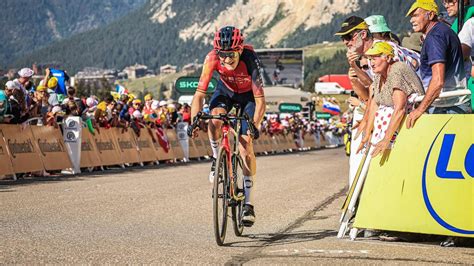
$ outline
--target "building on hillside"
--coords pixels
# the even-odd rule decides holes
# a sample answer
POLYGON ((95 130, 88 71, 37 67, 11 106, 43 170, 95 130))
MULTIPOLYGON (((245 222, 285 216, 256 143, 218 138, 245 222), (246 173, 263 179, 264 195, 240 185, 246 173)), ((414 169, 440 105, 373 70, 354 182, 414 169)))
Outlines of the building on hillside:
POLYGON ((77 82, 82 81, 86 82, 86 83, 99 81, 104 79, 111 83, 115 82, 118 76, 118 71, 113 69, 104 69, 93 67, 87 67, 80 71, 75 74, 74 79, 77 82))
POLYGON ((177 71, 177 66, 172 66, 174 65, 166 64, 168 65, 161 66, 160 69, 160 73, 165 74, 169 74, 178 72, 177 71))
POLYGON ((149 71, 148 72, 148 67, 145 65, 141 65, 137 63, 135 65, 126 67, 123 71, 127 75, 128 79, 137 79, 143 77, 147 75, 149 71))
POLYGON ((186 74, 192 74, 199 70, 202 66, 202 64, 192 63, 188 64, 187 64, 182 67, 182 72, 186 74))

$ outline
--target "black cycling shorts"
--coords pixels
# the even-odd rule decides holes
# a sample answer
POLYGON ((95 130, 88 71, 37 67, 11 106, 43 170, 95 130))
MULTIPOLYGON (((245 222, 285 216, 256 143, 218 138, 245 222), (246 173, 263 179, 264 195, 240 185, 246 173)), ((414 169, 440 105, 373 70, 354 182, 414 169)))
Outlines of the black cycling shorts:
MULTIPOLYGON (((215 108, 224 108, 229 113, 234 104, 239 104, 242 109, 243 107, 244 113, 248 114, 251 119, 253 119, 255 111, 255 99, 252 91, 247 92, 239 94, 235 93, 226 87, 224 83, 220 79, 217 84, 216 89, 211 98, 209 106, 211 111, 215 108)), ((240 132, 241 135, 246 135, 249 128, 247 121, 242 121, 242 124, 240 132)))

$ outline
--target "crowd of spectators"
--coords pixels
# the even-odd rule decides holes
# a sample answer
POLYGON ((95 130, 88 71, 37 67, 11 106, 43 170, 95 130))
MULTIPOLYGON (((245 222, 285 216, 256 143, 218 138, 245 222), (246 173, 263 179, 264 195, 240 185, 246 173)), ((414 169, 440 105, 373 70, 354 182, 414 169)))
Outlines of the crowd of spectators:
POLYGON ((174 128, 179 121, 190 122, 190 106, 186 104, 181 104, 171 100, 156 100, 151 93, 144 96, 143 101, 131 93, 124 93, 120 94, 113 92, 102 100, 93 95, 86 97, 77 97, 75 88, 59 82, 57 78, 47 68, 45 77, 37 85, 32 81, 33 71, 28 68, 23 68, 18 73, 18 78, 7 82, 4 89, 0 91, 0 123, 18 124, 27 122, 31 124, 57 126, 68 116, 80 116, 89 126, 91 130, 112 127, 131 128, 139 134, 139 129, 147 125, 151 127, 174 128), (62 84, 65 88, 63 93, 59 88, 62 84))
MULTIPOLYGON (((34 125, 46 125, 58 127, 66 116, 80 116, 92 132, 101 128, 117 127, 122 128, 132 128, 138 135, 143 127, 175 128, 178 122, 190 122, 190 107, 187 103, 181 104, 173 100, 159 100, 149 93, 139 100, 135 95, 124 90, 120 93, 113 91, 102 100, 93 95, 86 97, 77 97, 77 92, 75 88, 67 85, 67 81, 59 81, 47 68, 44 79, 35 84, 32 79, 33 71, 28 68, 24 68, 17 72, 19 78, 7 82, 4 90, 0 90, 0 123, 19 124, 27 122, 34 125)), ((295 139, 302 138, 307 134, 330 131, 334 134, 341 135, 345 124, 337 120, 319 120, 303 118, 301 113, 288 114, 283 118, 276 114, 270 114, 265 117, 262 127, 263 133, 272 135, 277 134, 293 135, 295 139)), ((314 101, 316 105, 320 105, 324 102, 339 103, 335 98, 325 97, 315 97, 314 101)), ((204 113, 209 113, 209 108, 207 104, 203 108, 204 113)), ((206 125, 202 125, 202 129, 206 129, 206 125)))
MULTIPOLYGON (((469 7, 467 0, 442 0, 449 17, 454 18, 458 15, 460 1, 468 7, 463 20, 464 25, 459 32, 457 18, 452 25, 448 23, 450 19, 440 15, 440 10, 435 0, 416 0, 406 14, 407 19, 412 24, 413 34, 402 41, 392 33, 383 16, 371 16, 365 19, 355 16, 348 17, 343 23, 336 35, 340 36, 347 49, 347 59, 350 67, 348 71, 356 96, 349 99, 349 103, 355 107, 354 112, 356 133, 352 140, 356 140, 362 135, 358 149, 354 149, 351 155, 351 163, 359 165, 362 151, 370 152, 369 156, 375 157, 391 149, 404 117, 406 116, 406 129, 416 127, 416 121, 425 114, 464 114, 472 112, 471 97, 464 89, 472 87, 472 62, 471 58, 474 41, 474 7, 469 7), (417 96, 424 96, 420 103, 417 96), (441 93, 446 93, 441 98, 441 93)), ((447 246, 455 245, 455 239, 451 238, 441 244, 447 246)), ((351 172, 350 183, 353 179, 355 172, 351 172)))

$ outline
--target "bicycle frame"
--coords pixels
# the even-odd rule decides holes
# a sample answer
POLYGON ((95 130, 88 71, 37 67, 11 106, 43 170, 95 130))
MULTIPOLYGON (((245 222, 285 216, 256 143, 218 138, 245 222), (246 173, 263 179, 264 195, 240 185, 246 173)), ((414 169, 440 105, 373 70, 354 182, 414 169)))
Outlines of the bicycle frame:
POLYGON ((252 121, 247 114, 242 115, 243 110, 239 108, 236 108, 237 112, 237 116, 228 116, 227 114, 213 115, 203 115, 200 111, 195 118, 193 123, 188 129, 187 135, 191 137, 195 128, 197 124, 200 119, 215 119, 222 120, 223 124, 221 128, 222 134, 222 141, 220 146, 225 150, 226 154, 226 160, 228 167, 227 171, 228 171, 230 178, 230 188, 229 186, 230 194, 230 199, 234 201, 241 201, 246 197, 242 195, 236 195, 235 191, 236 175, 236 171, 234 171, 234 165, 232 159, 237 157, 239 155, 239 151, 238 147, 239 143, 241 125, 241 121, 244 120, 250 125, 249 130, 252 136, 255 136, 255 127, 252 121), (231 148, 229 137, 229 133, 233 133, 235 138, 234 139, 235 146, 231 148), (230 125, 230 120, 235 120, 236 124, 235 129, 230 125))
POLYGON ((221 145, 226 152, 226 158, 228 167, 228 171, 230 178, 230 186, 229 190, 231 200, 239 201, 244 200, 245 196, 243 195, 236 195, 235 190, 236 177, 234 171, 234 166, 232 162, 232 155, 238 156, 239 152, 239 147, 238 149, 239 141, 239 135, 241 123, 239 119, 236 119, 237 125, 235 130, 230 126, 228 120, 224 120, 224 123, 222 127, 222 135, 223 133, 221 145), (229 138, 229 133, 232 133, 234 136, 234 145, 231 150, 231 146, 229 138))

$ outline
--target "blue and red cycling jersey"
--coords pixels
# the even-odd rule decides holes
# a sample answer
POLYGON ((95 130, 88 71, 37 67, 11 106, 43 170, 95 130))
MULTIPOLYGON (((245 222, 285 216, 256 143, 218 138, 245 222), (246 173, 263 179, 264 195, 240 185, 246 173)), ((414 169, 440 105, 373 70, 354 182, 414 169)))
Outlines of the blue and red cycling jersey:
POLYGON ((221 64, 218 56, 215 50, 209 52, 206 57, 197 90, 201 92, 206 93, 210 81, 215 70, 220 74, 220 79, 229 90, 237 94, 241 94, 247 92, 252 91, 255 98, 264 97, 263 83, 261 75, 261 64, 252 46, 248 45, 245 45, 236 69, 232 70, 227 69, 221 64))

